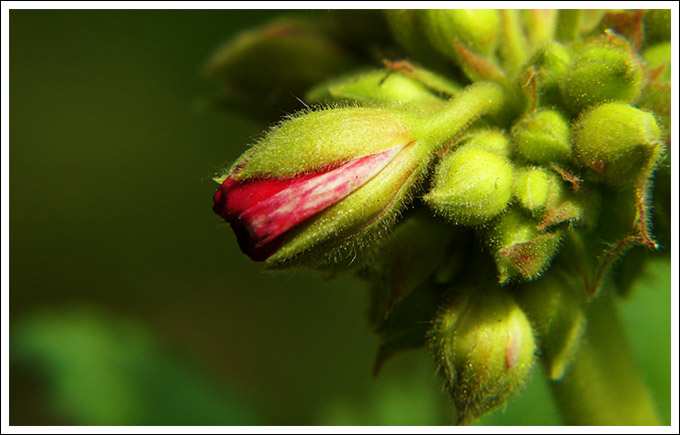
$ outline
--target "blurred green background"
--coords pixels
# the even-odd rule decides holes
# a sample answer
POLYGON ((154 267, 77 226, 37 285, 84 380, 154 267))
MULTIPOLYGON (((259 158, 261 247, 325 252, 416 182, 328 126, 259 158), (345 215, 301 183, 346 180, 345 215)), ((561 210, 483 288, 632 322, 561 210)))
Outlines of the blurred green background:
MULTIPOLYGON (((407 351, 387 363, 378 377, 370 376, 378 342, 367 326, 368 293, 359 279, 341 276, 331 280, 318 273, 267 273, 240 252, 232 232, 212 213, 213 171, 236 158, 265 126, 235 113, 200 110, 202 100, 214 94, 214 87, 199 76, 204 62, 225 39, 281 13, 277 11, 71 11, 11 10, 10 15, 10 336, 10 425, 108 424, 235 425, 437 425, 450 423, 449 403, 433 373, 433 365, 425 349, 407 351)), ((630 340, 666 424, 670 423, 670 261, 651 261, 630 299, 621 304, 630 340)), ((504 409, 485 418, 481 424, 560 424, 539 369, 525 392, 504 409)))

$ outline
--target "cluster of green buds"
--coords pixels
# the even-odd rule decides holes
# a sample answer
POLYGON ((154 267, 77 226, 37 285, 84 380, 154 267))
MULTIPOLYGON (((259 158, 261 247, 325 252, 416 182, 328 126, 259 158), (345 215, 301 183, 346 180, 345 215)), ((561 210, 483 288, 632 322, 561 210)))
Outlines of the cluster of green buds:
POLYGON ((208 63, 207 73, 222 87, 218 102, 266 119, 277 110, 297 110, 264 133, 240 158, 213 178, 219 184, 212 209, 230 224, 244 253, 269 268, 305 267, 353 271, 368 282, 372 291, 371 323, 382 340, 375 369, 400 349, 429 344, 445 386, 453 400, 456 423, 466 424, 504 405, 528 381, 536 361, 541 361, 550 380, 560 383, 576 359, 588 328, 587 307, 617 270, 613 266, 631 247, 640 246, 667 253, 670 198, 670 10, 620 12, 567 10, 390 10, 386 11, 352 11, 302 18, 282 18, 238 37, 221 48, 208 63), (654 220, 661 240, 651 234, 654 220))

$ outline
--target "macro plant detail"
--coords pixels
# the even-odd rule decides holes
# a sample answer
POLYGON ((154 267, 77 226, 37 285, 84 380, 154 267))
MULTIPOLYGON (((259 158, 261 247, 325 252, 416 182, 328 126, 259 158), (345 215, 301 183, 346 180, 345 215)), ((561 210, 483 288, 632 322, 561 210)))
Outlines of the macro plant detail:
POLYGON ((542 364, 565 424, 597 425, 652 425, 660 423, 650 396, 627 349, 613 301, 625 296, 649 255, 670 255, 670 11, 540 10, 389 10, 385 11, 332 11, 326 16, 281 18, 245 33, 218 49, 207 65, 207 74, 220 86, 216 106, 234 108, 269 122, 281 110, 291 113, 264 133, 239 159, 216 175, 213 211, 229 223, 243 252, 269 269, 304 267, 355 274, 365 280, 371 292, 370 323, 382 342, 374 367, 376 372, 393 354, 411 347, 428 346, 452 405, 454 422, 466 425, 508 403, 542 364))

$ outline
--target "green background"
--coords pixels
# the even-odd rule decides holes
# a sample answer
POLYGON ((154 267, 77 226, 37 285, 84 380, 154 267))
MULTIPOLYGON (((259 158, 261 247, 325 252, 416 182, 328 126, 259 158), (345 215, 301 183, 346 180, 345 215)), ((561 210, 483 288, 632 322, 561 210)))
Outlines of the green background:
MULTIPOLYGON (((390 360, 377 378, 370 376, 378 342, 367 326, 368 293, 362 282, 347 275, 331 280, 318 273, 267 273, 239 252, 233 233, 210 210, 216 185, 209 179, 216 169, 234 160, 265 126, 240 115, 201 109, 216 90, 200 74, 202 65, 224 40, 280 12, 272 11, 69 11, 11 10, 10 15, 10 425, 74 424, 367 425, 450 424, 449 403, 433 373, 433 365, 425 349, 409 351, 390 360)), ((666 424, 670 422, 670 261, 652 261, 630 298, 621 305, 629 337, 666 424)), ((560 424, 539 369, 523 395, 481 422, 487 424, 560 424)))

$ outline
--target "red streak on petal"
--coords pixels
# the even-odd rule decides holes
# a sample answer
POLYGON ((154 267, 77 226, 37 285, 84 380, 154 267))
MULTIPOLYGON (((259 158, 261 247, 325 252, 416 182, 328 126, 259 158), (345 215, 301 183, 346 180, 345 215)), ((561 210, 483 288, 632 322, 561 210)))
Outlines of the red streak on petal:
POLYGON ((511 329, 511 330, 509 335, 507 339, 506 348, 506 353, 505 357, 506 361, 506 366, 508 370, 512 369, 515 365, 519 357, 519 353, 521 345, 521 337, 519 327, 515 327, 511 329))
POLYGON ((237 236, 241 249, 254 260, 259 261, 265 260, 277 250, 283 242, 285 233, 290 229, 348 196, 375 176, 394 158, 403 147, 394 147, 386 151, 359 158, 325 171, 280 179, 235 180, 231 177, 226 179, 214 196, 214 211, 230 223, 237 236))

